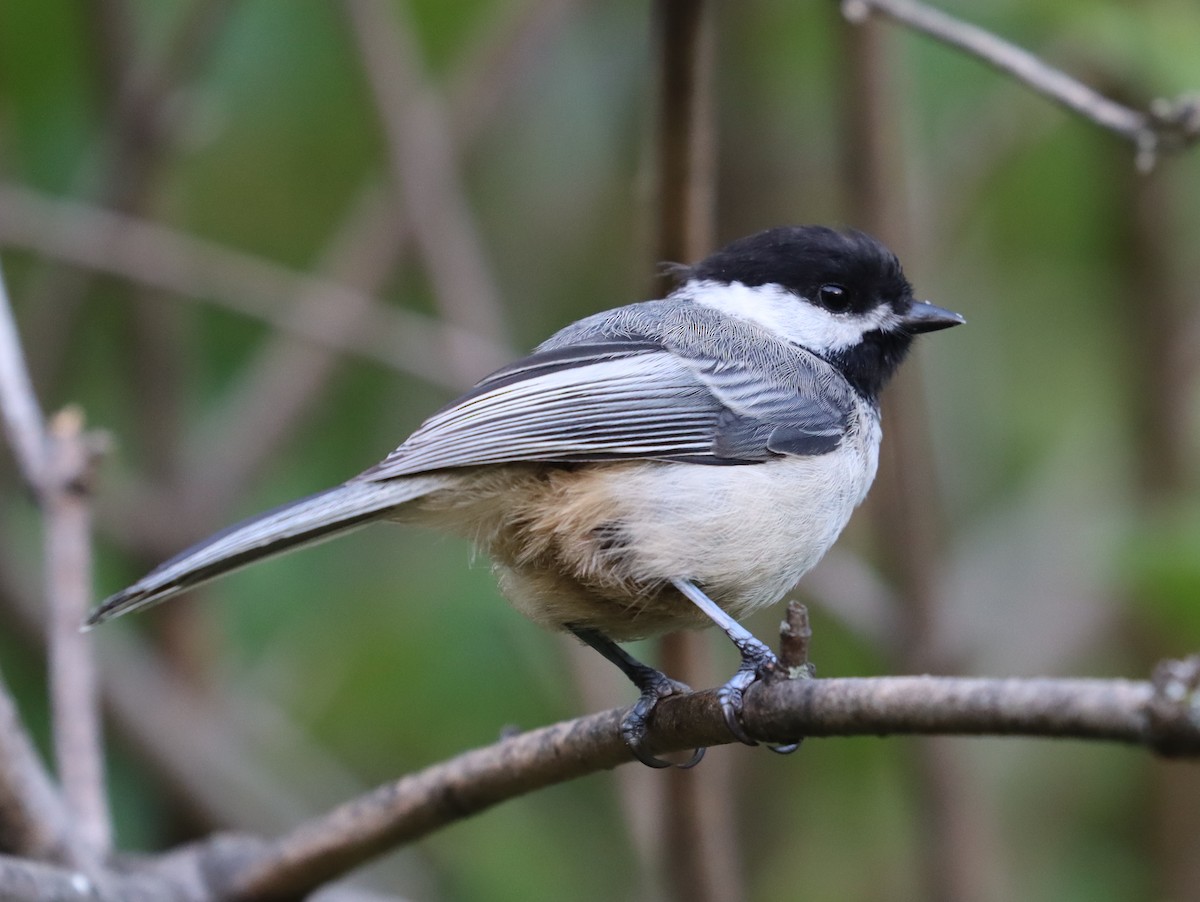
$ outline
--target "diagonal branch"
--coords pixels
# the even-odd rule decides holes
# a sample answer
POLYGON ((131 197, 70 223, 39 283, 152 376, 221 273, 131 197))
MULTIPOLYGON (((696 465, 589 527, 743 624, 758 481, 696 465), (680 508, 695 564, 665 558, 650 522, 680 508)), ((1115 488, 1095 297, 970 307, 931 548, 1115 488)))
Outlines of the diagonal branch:
POLYGON ((497 5, 490 21, 470 42, 456 71, 450 75, 445 90, 447 113, 454 143, 466 153, 488 126, 497 120, 514 88, 544 60, 546 48, 552 45, 571 18, 585 4, 580 0, 521 0, 521 2, 497 5))
MULTIPOLYGON (((297 342, 291 335, 280 334, 264 345, 247 368, 230 400, 200 427, 200 439, 190 447, 220 450, 216 454, 195 455, 181 467, 179 493, 201 485, 205 491, 192 490, 192 497, 202 504, 202 513, 188 519, 204 521, 240 492, 276 448, 283 444, 336 370, 336 355, 297 342)), ((461 64, 444 114, 459 146, 470 145, 496 117, 522 74, 548 45, 576 0, 528 0, 518 8, 508 9, 478 37, 478 44, 461 64)), ((412 242, 412 226, 396 210, 394 188, 369 175, 350 212, 327 241, 317 269, 324 277, 361 292, 365 300, 374 295, 412 242)), ((371 310, 366 305, 331 304, 329 295, 317 291, 295 301, 293 316, 314 321, 324 335, 351 336, 371 310)), ((470 374, 463 372, 463 388, 470 384, 470 374)), ((184 501, 188 511, 196 504, 184 501)))
POLYGON ((330 347, 456 390, 461 387, 461 377, 440 351, 450 339, 474 357, 480 368, 497 368, 509 359, 506 350, 489 338, 472 331, 439 323, 417 313, 375 304, 365 324, 351 338, 331 339, 311 323, 297 321, 291 314, 290 303, 296 298, 323 291, 331 304, 359 302, 358 293, 330 280, 307 277, 278 264, 139 218, 72 201, 55 199, 13 184, 0 184, 0 244, 32 250, 73 264, 177 293, 182 297, 210 302, 263 322, 319 346, 330 347))
POLYGON ((851 22, 859 22, 874 14, 880 14, 974 56, 1010 75, 1068 109, 1132 142, 1137 150, 1136 162, 1140 171, 1152 170, 1160 153, 1181 151, 1200 141, 1200 95, 1183 96, 1174 100, 1156 99, 1148 111, 1136 110, 1112 100, 1025 50, 983 29, 913 0, 842 0, 843 13, 851 22))
MULTIPOLYGON (((93 144, 83 153, 71 193, 88 195, 95 204, 129 213, 144 208, 162 172, 191 101, 185 88, 210 52, 233 5, 229 0, 194 0, 182 8, 165 46, 153 62, 140 62, 131 47, 121 47, 119 59, 112 55, 120 41, 131 42, 136 35, 121 29, 129 24, 93 8, 111 5, 100 1, 88 6, 97 50, 104 58, 101 65, 108 67, 101 79, 116 79, 111 115, 93 144)), ((27 292, 32 312, 28 345, 32 370, 44 378, 58 371, 62 349, 68 345, 62 336, 72 328, 85 300, 92 274, 42 266, 27 292)))
MULTIPOLYGON (((915 734, 1032 736, 1111 740, 1150 747, 1162 753, 1200 757, 1200 659, 1161 664, 1153 682, 1076 679, 979 679, 927 677, 782 680, 754 687, 746 698, 745 724, 752 737, 765 742, 782 742, 796 737, 915 734)), ((295 897, 312 889, 392 847, 403 844, 518 795, 631 761, 619 735, 620 708, 535 730, 462 755, 376 789, 300 826, 278 839, 237 847, 211 847, 207 869, 218 897, 248 902, 295 897)), ((648 751, 657 754, 731 742, 713 690, 664 700, 656 710, 648 751)))
MULTIPOLYGON (((404 5, 389 9, 370 0, 346 0, 345 10, 356 41, 386 139, 391 174, 413 236, 429 274, 436 301, 446 321, 463 328, 469 326, 499 341, 507 333, 504 312, 457 168, 457 150, 447 109, 425 72, 417 40, 406 20, 404 5)), ((453 365, 474 378, 483 373, 467 349, 452 342, 446 347, 453 365)))
POLYGON ((0 850, 37 859, 69 861, 79 863, 84 858, 71 830, 62 800, 20 719, 15 703, 2 679, 0 679, 0 850))
POLYGON ((43 416, 32 386, 8 296, 3 273, 0 270, 0 414, 3 418, 5 432, 23 478, 32 492, 40 497, 44 478, 45 430, 43 416))
MULTIPOLYGON (((93 899, 179 898, 249 902, 297 898, 388 850, 519 795, 632 760, 618 733, 623 709, 614 709, 528 732, 464 754, 378 788, 271 840, 247 835, 222 835, 143 861, 122 878, 102 874, 94 883, 93 899)), ((1163 754, 1200 758, 1200 657, 1161 663, 1152 681, 1077 679, 1000 679, 921 677, 780 680, 754 686, 746 698, 745 725, 754 738, 774 743, 802 735, 810 737, 865 735, 987 735, 1094 739, 1141 745, 1163 754)), ((648 749, 657 754, 731 742, 714 690, 664 700, 655 711, 648 749)), ((78 875, 0 857, 0 892, 10 888, 18 900, 44 898, 66 878, 78 885, 78 875)))

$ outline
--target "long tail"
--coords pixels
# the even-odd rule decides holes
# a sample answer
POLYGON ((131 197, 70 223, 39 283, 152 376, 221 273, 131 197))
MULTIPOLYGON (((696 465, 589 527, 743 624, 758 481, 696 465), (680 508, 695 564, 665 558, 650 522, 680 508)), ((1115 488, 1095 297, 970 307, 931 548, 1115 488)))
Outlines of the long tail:
POLYGON ((154 605, 180 593, 261 559, 320 542, 365 525, 398 506, 422 496, 446 484, 443 476, 427 476, 378 481, 353 481, 252 517, 211 536, 162 564, 136 583, 105 600, 86 620, 85 629, 120 615, 154 605))

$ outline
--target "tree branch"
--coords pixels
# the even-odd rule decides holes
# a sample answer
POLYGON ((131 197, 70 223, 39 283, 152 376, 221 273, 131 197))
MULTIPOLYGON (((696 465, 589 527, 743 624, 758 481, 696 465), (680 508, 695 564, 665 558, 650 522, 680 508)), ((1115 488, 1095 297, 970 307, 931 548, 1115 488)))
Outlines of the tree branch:
POLYGON ((83 842, 101 858, 111 847, 111 828, 105 784, 102 732, 98 702, 93 647, 79 628, 91 604, 92 571, 90 495, 93 473, 106 444, 103 435, 84 433, 82 412, 70 407, 53 417, 48 424, 43 510, 45 543, 45 581, 47 601, 50 689, 55 755, 64 794, 83 842))
MULTIPOLYGON (((277 839, 224 835, 131 865, 127 877, 102 876, 91 884, 95 900, 151 898, 256 902, 300 896, 389 849, 522 794, 632 761, 618 733, 624 709, 614 709, 528 732, 470 752, 378 788, 305 823, 277 839)), ((923 676, 858 679, 782 679, 752 687, 746 698, 745 725, 752 736, 764 742, 780 742, 802 735, 809 737, 865 735, 983 735, 1099 739, 1145 746, 1165 755, 1200 757, 1200 656, 1159 665, 1151 682, 1084 679, 966 679, 923 676)), ((730 742, 714 690, 664 700, 655 711, 647 749, 655 755, 730 742)), ((80 875, 0 857, 0 897, 19 899, 76 898, 56 893, 64 885, 78 885, 80 875), (44 895, 26 888, 32 880, 44 895)))
POLYGON ((11 307, 2 270, 0 270, 0 410, 7 438, 23 478, 36 497, 42 492, 45 446, 44 420, 32 386, 11 307))
POLYGON ((15 703, 2 679, 0 679, 0 850, 44 860, 81 861, 80 848, 68 826, 68 820, 62 800, 20 719, 15 703))
MULTIPOLYGON (((1028 736, 1109 740, 1145 746, 1164 754, 1200 756, 1200 656, 1161 665, 1153 682, 1075 679, 986 679, 910 677, 778 681, 754 686, 747 696, 744 721, 749 734, 762 742, 786 742, 799 735, 810 737, 907 734, 1028 736)), ((382 852, 518 795, 631 761, 619 734, 620 708, 535 730, 468 753, 380 787, 296 828, 282 837, 233 854, 221 851, 222 864, 210 863, 218 895, 246 902, 287 898, 305 892, 382 852)), ((664 700, 655 711, 647 752, 659 754, 731 742, 713 690, 664 700)))
MULTIPOLYGON (((153 63, 139 61, 129 47, 121 60, 110 58, 105 62, 122 66, 118 91, 110 121, 82 157, 69 192, 90 197, 95 204, 131 214, 145 207, 164 168, 175 137, 188 114, 188 82, 210 51, 233 4, 226 0, 193 0, 179 14, 164 47, 153 63)), ((76 321, 91 281, 90 274, 44 266, 30 284, 26 296, 30 300, 29 349, 32 371, 51 379, 61 363, 61 352, 68 344, 64 337, 76 321)), ((113 49, 111 42, 115 36, 104 26, 93 31, 102 55, 113 49)))
MULTIPOLYGON (((504 312, 457 168, 457 151, 447 110, 425 73, 419 46, 405 17, 406 7, 386 8, 369 0, 345 0, 344 6, 386 139, 390 172, 414 239, 429 273, 435 300, 446 322, 500 339, 507 333, 504 312)), ((460 346, 448 332, 445 348, 450 364, 471 381, 486 372, 468 348, 460 346)))
POLYGON ((461 377, 440 350, 450 338, 470 353, 482 369, 497 368, 509 359, 506 351, 490 339, 472 331, 438 323, 417 313, 375 304, 364 325, 352 337, 332 340, 311 322, 301 322, 292 317, 292 301, 319 292, 329 295, 329 304, 358 304, 358 294, 334 282, 305 276, 280 265, 139 218, 72 201, 54 199, 19 186, 0 184, 0 244, 32 250, 70 263, 177 293, 182 297, 214 303, 316 344, 355 355, 452 389, 461 389, 461 377))
POLYGON ((51 681, 56 748, 72 823, 69 827, 66 814, 21 725, 7 691, 2 692, 0 748, 8 753, 0 767, 0 833, 15 833, 1 848, 30 848, 45 853, 58 848, 72 861, 86 864, 109 848, 109 819, 104 791, 101 741, 91 651, 84 644, 77 628, 90 602, 90 513, 82 495, 95 459, 94 437, 83 434, 81 416, 63 412, 46 427, 25 364, 3 277, 0 271, 0 404, 7 433, 20 465, 43 510, 46 548, 46 591, 50 616, 51 681))
POLYGON ((194 902, 205 897, 195 876, 185 881, 173 873, 170 880, 155 874, 120 875, 113 873, 88 874, 27 860, 0 855, 0 898, 8 902, 65 902, 77 900, 92 902, 194 902))
POLYGON ((1160 153, 1181 151, 1200 141, 1200 95, 1182 96, 1173 100, 1156 99, 1147 111, 1132 109, 1104 96, 1076 79, 1049 65, 1035 55, 983 29, 913 0, 842 0, 843 13, 851 22, 860 22, 876 12, 978 58, 1015 78, 1068 109, 1132 142, 1137 150, 1136 164, 1140 171, 1152 170, 1160 153))

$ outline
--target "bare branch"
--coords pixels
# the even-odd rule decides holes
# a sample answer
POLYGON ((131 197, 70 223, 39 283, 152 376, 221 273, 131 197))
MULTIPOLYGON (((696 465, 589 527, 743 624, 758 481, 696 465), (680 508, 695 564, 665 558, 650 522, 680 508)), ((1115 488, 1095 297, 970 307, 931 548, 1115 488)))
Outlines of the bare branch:
MULTIPOLYGON (((96 204, 131 214, 144 206, 160 175, 180 124, 188 113, 177 100, 188 96, 181 90, 210 50, 232 5, 228 0, 193 0, 181 12, 164 48, 153 64, 139 63, 130 52, 121 64, 119 89, 111 122, 85 156, 74 179, 73 193, 91 196, 96 204)), ((74 324, 90 283, 90 274, 55 268, 43 268, 27 293, 34 315, 29 323, 29 351, 33 371, 45 376, 57 370, 62 349, 68 344, 61 336, 74 324)), ((112 48, 106 44, 117 37, 106 26, 93 30, 101 55, 108 56, 112 48)))
POLYGON ((8 439, 23 477, 35 495, 40 495, 43 480, 44 452, 44 421, 27 369, 2 270, 0 270, 0 410, 8 439))
POLYGON ((0 184, 0 244, 32 250, 84 267, 170 291, 187 298, 213 303, 276 327, 313 344, 352 354, 453 389, 461 389, 462 377, 441 351, 449 340, 472 356, 482 370, 498 367, 509 359, 505 349, 482 335, 450 325, 442 325, 420 314, 375 304, 365 324, 351 339, 331 340, 311 323, 299 322, 290 314, 292 300, 322 291, 332 304, 359 304, 359 294, 331 281, 307 277, 272 262, 138 218, 70 201, 53 199, 19 186, 0 184))
MULTIPOLYGON (((909 734, 1031 736, 1111 740, 1147 746, 1163 753, 1200 757, 1200 657, 1161 666, 1153 683, 1086 679, 979 679, 928 677, 892 677, 868 679, 788 680, 754 686, 746 699, 745 724, 752 737, 765 742, 787 742, 797 737, 909 734)), ((230 859, 225 867, 210 867, 219 895, 247 902, 298 896, 391 847, 404 843, 512 797, 632 760, 619 735, 621 708, 538 729, 460 756, 381 787, 299 827, 287 835, 230 859)), ((713 690, 663 701, 655 711, 648 751, 657 754, 731 742, 713 690)))
POLYGON ((546 55, 545 50, 552 45, 574 12, 582 5, 581 0, 523 0, 517 4, 509 3, 496 5, 493 18, 472 41, 445 91, 453 136, 458 146, 466 150, 497 117, 514 86, 546 55))
POLYGON ((39 757, 31 739, 23 727, 15 704, 4 683, 0 679, 0 850, 39 859, 81 862, 83 856, 67 825, 67 815, 61 799, 39 757))
POLYGON ((43 509, 46 534, 46 585, 51 618, 50 636, 52 693, 58 760, 74 825, 68 837, 66 820, 6 696, 4 743, 9 753, 2 808, 12 808, 6 828, 21 834, 16 845, 31 841, 36 846, 61 846, 78 863, 83 853, 100 854, 108 848, 108 814, 103 792, 103 766, 90 651, 83 643, 78 626, 90 602, 90 511, 81 496, 93 463, 89 437, 82 435, 81 416, 64 414, 55 418, 46 430, 25 364, 3 278, 0 272, 0 402, 11 441, 27 479, 33 485, 43 509))
POLYGON ((94 469, 105 444, 101 436, 84 433, 82 412, 72 407, 54 416, 49 423, 44 487, 45 579, 48 612, 50 689, 56 758, 66 800, 82 840, 101 857, 111 846, 111 826, 105 789, 102 734, 97 696, 93 648, 79 627, 90 606, 92 578, 90 493, 94 469))
MULTIPOLYGON (((406 6, 388 8, 368 0, 346 0, 345 8, 355 36, 387 140, 391 174, 404 205, 404 213, 429 272, 437 303, 446 321, 461 328, 469 326, 497 340, 507 333, 503 309, 457 170, 453 133, 443 102, 425 74, 418 44, 404 17, 406 6)), ((458 345, 452 332, 447 347, 452 365, 473 379, 483 373, 469 349, 458 345)))
POLYGON ((205 897, 193 891, 199 881, 189 881, 190 887, 181 886, 184 881, 171 881, 153 874, 117 875, 109 873, 89 874, 31 861, 0 855, 0 898, 8 902, 65 902, 77 900, 92 902, 192 902, 205 897))
POLYGON ((1136 164, 1142 172, 1153 168, 1159 153, 1180 151, 1200 141, 1200 96, 1183 96, 1174 100, 1156 99, 1147 111, 1135 110, 1114 101, 1045 62, 1035 55, 983 29, 913 0, 843 0, 842 9, 848 21, 859 22, 876 12, 972 55, 1009 74, 1068 109, 1132 142, 1137 150, 1136 164))
POLYGON ((809 661, 809 651, 813 635, 807 607, 803 604, 796 601, 788 601, 786 608, 786 615, 780 626, 780 641, 779 662, 791 679, 815 676, 814 667, 809 661))
MULTIPOLYGON (((240 900, 284 899, 304 894, 380 853, 521 794, 631 761, 618 733, 623 709, 614 709, 505 739, 378 788, 271 841, 249 836, 219 836, 145 862, 129 885, 102 892, 98 881, 95 899, 174 898, 240 900), (149 886, 153 875, 159 877, 158 896, 132 895, 149 886)), ((1200 657, 1161 664, 1152 682, 1073 679, 960 679, 933 677, 893 677, 870 679, 788 680, 754 686, 746 700, 745 722, 750 734, 763 741, 783 741, 791 737, 909 734, 1030 736, 1111 740, 1142 745, 1166 754, 1200 757, 1200 657)), ((714 690, 666 700, 655 710, 649 748, 656 754, 730 742, 714 690)), ((63 873, 0 859, 0 890, 35 872, 57 882, 63 873)), ((17 899, 55 896, 15 895, 17 899)))
MULTIPOLYGON (((192 445, 211 451, 181 468, 188 486, 208 486, 201 494, 205 512, 220 510, 230 497, 236 497, 276 446, 282 443, 335 370, 335 358, 282 334, 263 347, 247 370, 231 400, 201 427, 203 437, 192 445), (218 436, 220 441, 207 441, 203 436, 218 436)), ((521 8, 505 8, 499 21, 485 30, 461 67, 445 114, 460 146, 472 142, 499 113, 518 76, 558 30, 577 0, 529 0, 521 8)), ((382 186, 371 176, 350 213, 329 239, 318 270, 328 279, 362 292, 365 299, 378 290, 411 240, 411 228, 395 207, 394 188, 382 186)), ((295 301, 295 317, 314 319, 326 339, 332 334, 352 336, 371 309, 344 303, 332 305, 328 294, 315 293, 295 301)), ((471 374, 463 372, 464 386, 471 381, 471 374)))

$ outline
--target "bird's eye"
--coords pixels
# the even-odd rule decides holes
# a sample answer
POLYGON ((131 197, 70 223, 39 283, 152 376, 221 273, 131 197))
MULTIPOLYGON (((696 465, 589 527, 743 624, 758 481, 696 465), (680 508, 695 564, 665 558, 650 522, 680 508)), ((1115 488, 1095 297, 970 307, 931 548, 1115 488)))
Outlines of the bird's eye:
POLYGON ((824 307, 834 312, 841 312, 847 309, 850 300, 849 293, 844 286, 834 283, 828 283, 821 286, 818 293, 820 302, 824 307))

